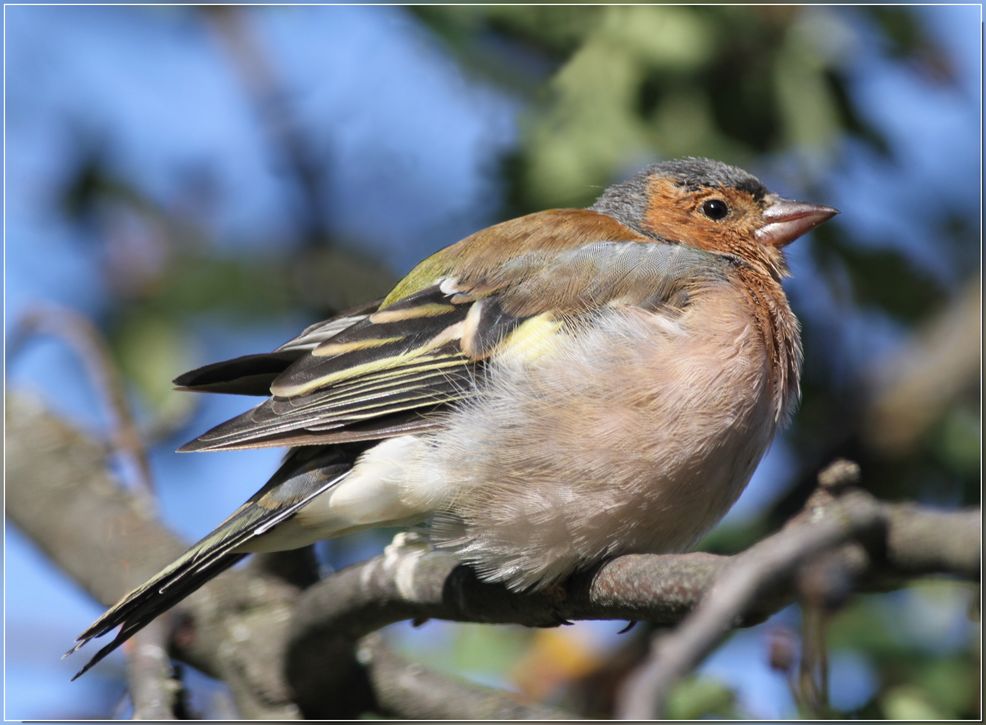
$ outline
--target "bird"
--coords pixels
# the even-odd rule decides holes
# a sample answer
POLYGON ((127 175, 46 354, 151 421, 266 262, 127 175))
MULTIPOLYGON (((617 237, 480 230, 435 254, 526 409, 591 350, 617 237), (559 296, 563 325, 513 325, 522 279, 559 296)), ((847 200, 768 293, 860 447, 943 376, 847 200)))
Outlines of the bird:
POLYGON ((284 461, 267 483, 186 553, 122 598, 80 635, 70 653, 120 627, 76 676, 80 676, 161 613, 251 553, 288 550, 370 527, 426 525, 431 546, 452 552, 481 578, 521 592, 545 588, 609 558, 628 553, 669 553, 687 550, 723 516, 739 496, 777 431, 788 422, 798 401, 802 354, 800 327, 781 284, 789 273, 783 247, 839 212, 832 207, 784 199, 744 170, 712 159, 691 157, 654 163, 604 191, 589 208, 539 211, 484 228, 421 261, 387 296, 309 327, 272 352, 244 356, 199 368, 175 378, 177 389, 264 397, 263 403, 193 439, 179 451, 217 451, 286 446, 284 461))

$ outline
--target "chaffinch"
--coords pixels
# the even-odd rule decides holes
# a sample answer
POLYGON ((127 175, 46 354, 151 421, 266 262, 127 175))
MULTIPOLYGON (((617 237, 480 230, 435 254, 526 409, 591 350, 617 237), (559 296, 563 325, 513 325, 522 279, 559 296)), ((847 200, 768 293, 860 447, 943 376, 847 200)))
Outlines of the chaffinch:
POLYGON ((282 551, 369 527, 429 522, 432 545, 453 551, 483 578, 517 590, 541 588, 611 556, 632 552, 672 552, 686 549, 721 518, 742 491, 778 427, 785 422, 798 398, 802 355, 798 323, 783 292, 784 246, 838 212, 832 208, 782 199, 741 169, 708 159, 690 158, 652 165, 624 183, 607 188, 591 208, 541 211, 482 230, 424 260, 383 299, 310 327, 275 351, 209 365, 176 378, 181 389, 269 396, 261 405, 203 434, 180 450, 213 451, 270 446, 291 447, 281 467, 268 482, 217 528, 149 581, 128 594, 79 636, 75 648, 122 625, 114 640, 95 655, 80 675, 148 622, 250 552, 282 551))

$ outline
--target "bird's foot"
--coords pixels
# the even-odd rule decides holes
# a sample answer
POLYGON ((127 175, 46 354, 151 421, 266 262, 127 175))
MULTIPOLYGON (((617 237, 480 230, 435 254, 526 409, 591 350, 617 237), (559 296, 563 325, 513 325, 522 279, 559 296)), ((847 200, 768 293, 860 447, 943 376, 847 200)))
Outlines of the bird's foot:
POLYGON ((567 598, 567 591, 564 585, 559 583, 550 585, 545 589, 545 593, 548 597, 550 602, 550 612, 551 624, 548 626, 566 626, 574 624, 571 620, 564 616, 564 604, 567 598))
POLYGON ((425 553, 431 551, 432 548, 426 536, 416 530, 398 532, 384 550, 386 555, 405 555, 411 553, 425 553))

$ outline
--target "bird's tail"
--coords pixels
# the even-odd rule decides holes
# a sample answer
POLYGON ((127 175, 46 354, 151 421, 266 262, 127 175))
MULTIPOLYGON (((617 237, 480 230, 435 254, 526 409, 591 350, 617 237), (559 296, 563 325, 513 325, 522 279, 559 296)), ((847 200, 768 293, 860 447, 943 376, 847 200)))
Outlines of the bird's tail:
POLYGON ((242 547, 252 539, 261 536, 293 515, 316 497, 341 481, 352 468, 354 456, 341 446, 293 449, 277 472, 263 487, 212 532, 199 541, 180 557, 143 584, 126 595, 83 632, 66 655, 72 654, 92 639, 104 635, 121 625, 115 638, 99 650, 72 679, 76 680, 156 617, 191 594, 211 579, 246 557, 242 547))

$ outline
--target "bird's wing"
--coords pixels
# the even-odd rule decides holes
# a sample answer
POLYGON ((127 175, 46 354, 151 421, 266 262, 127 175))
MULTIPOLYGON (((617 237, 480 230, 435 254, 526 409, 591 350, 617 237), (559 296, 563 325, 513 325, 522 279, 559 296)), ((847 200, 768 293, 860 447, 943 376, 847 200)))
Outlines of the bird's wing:
POLYGON ((185 451, 215 450, 376 440, 441 427, 440 411, 474 394, 488 361, 503 355, 541 355, 564 325, 608 305, 684 306, 692 284, 726 277, 732 259, 678 244, 599 241, 568 249, 551 249, 521 254, 480 275, 468 269, 444 271, 431 285, 386 305, 309 349, 274 378, 270 386, 272 397, 254 409, 220 425, 181 448, 185 451))
MULTIPOLYGON (((468 395, 485 354, 469 345, 474 336, 464 329, 474 303, 455 299, 435 284, 370 315, 309 349, 270 382, 271 397, 259 406, 205 433, 180 450, 189 451, 332 443, 380 439, 431 428, 436 423, 428 414, 468 395)), ((500 339, 519 321, 504 316, 482 320, 482 330, 491 339, 500 339)))

